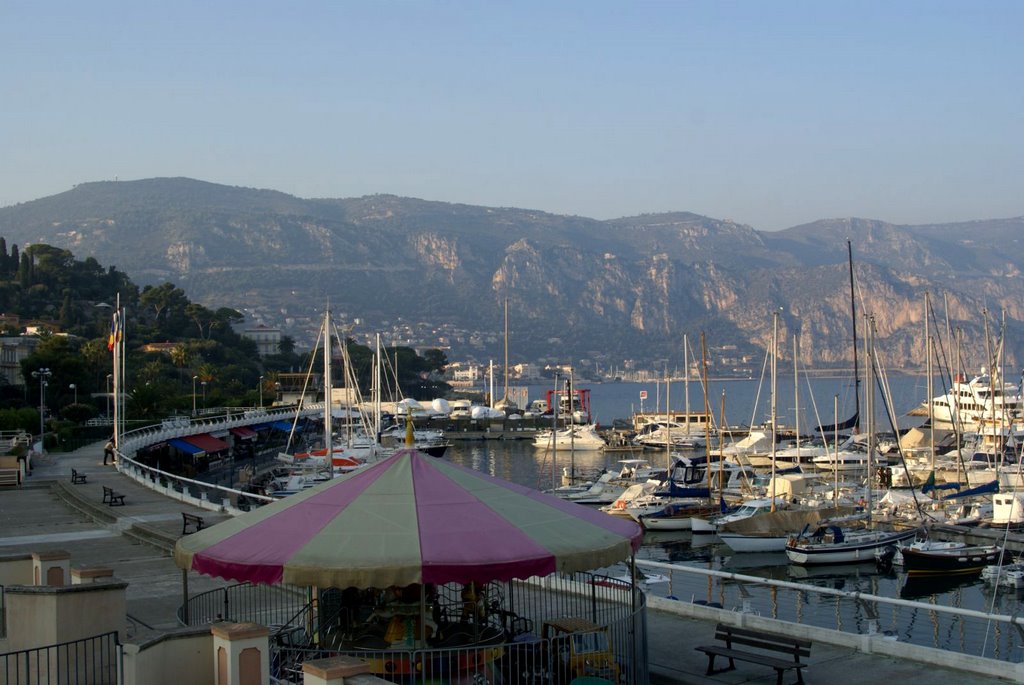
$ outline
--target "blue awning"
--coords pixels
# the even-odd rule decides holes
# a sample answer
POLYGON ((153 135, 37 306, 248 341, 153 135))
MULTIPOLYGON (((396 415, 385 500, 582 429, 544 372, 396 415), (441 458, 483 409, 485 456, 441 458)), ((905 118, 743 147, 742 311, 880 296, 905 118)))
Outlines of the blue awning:
POLYGON ((191 455, 202 455, 206 452, 201 448, 182 439, 175 438, 167 441, 168 444, 177 449, 191 455))
POLYGON ((276 421, 272 423, 271 422, 270 427, 280 431, 287 432, 291 432, 293 424, 291 422, 281 421, 276 421))

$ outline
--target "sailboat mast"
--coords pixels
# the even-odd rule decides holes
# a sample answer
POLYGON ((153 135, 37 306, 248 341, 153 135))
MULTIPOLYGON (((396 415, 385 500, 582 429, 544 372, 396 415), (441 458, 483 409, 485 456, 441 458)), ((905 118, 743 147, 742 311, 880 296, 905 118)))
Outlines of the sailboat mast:
POLYGON ((381 352, 380 335, 378 332, 375 337, 376 357, 376 363, 374 369, 374 408, 375 420, 374 424, 375 438, 379 443, 381 430, 382 399, 381 376, 381 352))
POLYGON ((553 410, 552 417, 551 445, 552 449, 552 489, 557 488, 556 479, 557 457, 558 423, 560 399, 559 394, 559 382, 557 370, 554 375, 554 389, 552 397, 553 410))
MULTIPOLYGON (((704 423, 706 432, 710 424, 710 411, 708 394, 707 371, 707 360, 705 338, 703 330, 700 337, 703 388, 704 410, 704 423)), ((706 472, 707 482, 710 497, 712 481, 711 476, 710 451, 710 441, 705 439, 706 472)))
MULTIPOLYGON (((574 395, 570 394, 570 420, 569 426, 570 434, 570 485, 575 485, 576 481, 575 472, 575 455, 574 448, 575 426, 574 395)), ((569 379, 570 393, 575 392, 573 380, 573 368, 570 364, 569 374, 570 373, 569 379)))
POLYGON ((797 463, 799 463, 800 457, 800 413, 799 392, 798 355, 798 337, 794 332, 793 339, 794 379, 795 426, 795 444, 797 452, 797 463))
POLYGON ((509 389, 509 356, 508 351, 509 329, 508 306, 508 299, 506 296, 504 304, 504 387, 503 400, 506 405, 509 399, 508 393, 509 389))
POLYGON ((671 461, 672 433, 672 417, 670 407, 670 376, 666 368, 666 420, 665 424, 666 454, 667 463, 666 464, 667 472, 671 475, 672 464, 671 461))
POLYGON ((777 419, 777 408, 776 404, 777 396, 776 390, 777 376, 777 360, 778 314, 777 310, 773 315, 773 324, 771 344, 771 412, 770 420, 771 424, 771 490, 769 494, 771 501, 770 511, 775 511, 776 465, 777 419))
POLYGON ((935 468, 935 441, 934 418, 934 404, 932 400, 934 396, 933 387, 932 350, 929 322, 930 296, 926 290, 924 308, 924 332, 926 351, 926 396, 928 400, 929 450, 929 466, 933 473, 935 468))
POLYGON ((869 317, 866 345, 866 367, 865 371, 866 385, 865 401, 867 436, 867 474, 865 490, 866 505, 865 509, 869 526, 872 519, 872 507, 873 503, 871 477, 873 457, 876 446, 876 438, 874 426, 874 388, 875 354, 874 342, 875 326, 873 317, 869 317))
POLYGON ((684 332, 683 339, 684 365, 684 404, 686 428, 686 435, 689 439, 690 431, 689 401, 688 382, 689 371, 688 350, 688 345, 687 336, 684 332))
POLYGON ((331 406, 333 393, 331 363, 333 341, 330 328, 330 314, 329 308, 325 311, 324 330, 324 400, 325 404, 324 417, 324 440, 326 451, 326 462, 329 467, 332 463, 333 433, 332 413, 331 406))
POLYGON ((850 289, 850 298, 852 331, 853 371, 855 399, 855 416, 857 417, 852 428, 854 434, 859 432, 860 424, 860 397, 859 388, 860 381, 858 363, 857 334, 857 318, 855 300, 854 276, 852 256, 852 247, 851 242, 848 238, 847 242, 848 252, 848 266, 850 289))

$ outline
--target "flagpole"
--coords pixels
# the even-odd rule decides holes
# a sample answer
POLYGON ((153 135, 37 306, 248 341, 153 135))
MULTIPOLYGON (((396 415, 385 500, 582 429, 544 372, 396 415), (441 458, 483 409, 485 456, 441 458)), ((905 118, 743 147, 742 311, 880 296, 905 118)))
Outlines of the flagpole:
POLYGON ((123 417, 122 393, 121 388, 124 368, 123 353, 123 314, 120 304, 120 295, 116 294, 115 307, 112 317, 110 334, 108 340, 108 348, 112 352, 113 390, 113 440, 115 449, 120 449, 121 424, 123 417))
POLYGON ((123 435, 125 426, 126 402, 126 394, 123 389, 125 385, 126 371, 125 337, 124 333, 125 329, 126 308, 121 306, 118 326, 119 324, 117 340, 119 352, 121 372, 121 384, 122 390, 120 395, 121 399, 121 410, 119 416, 120 425, 118 435, 123 435))

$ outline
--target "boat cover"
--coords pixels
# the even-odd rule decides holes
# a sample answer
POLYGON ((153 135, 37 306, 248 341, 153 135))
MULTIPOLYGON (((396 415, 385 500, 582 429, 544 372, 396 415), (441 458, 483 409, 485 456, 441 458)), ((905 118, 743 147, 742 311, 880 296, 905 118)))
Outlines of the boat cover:
POLYGON ((173 554, 178 567, 231 580, 264 583, 288 583, 303 586, 377 588, 415 583, 485 582, 601 568, 629 558, 640 546, 643 531, 634 521, 612 516, 406 448, 387 459, 179 539, 173 554))
POLYGON ((194 444, 183 439, 178 438, 168 439, 167 444, 168 444, 177 449, 191 455, 200 455, 205 454, 205 450, 194 444))
POLYGON ((224 441, 205 433, 181 437, 181 440, 191 444, 208 453, 214 453, 224 451, 230 449, 230 445, 224 441))

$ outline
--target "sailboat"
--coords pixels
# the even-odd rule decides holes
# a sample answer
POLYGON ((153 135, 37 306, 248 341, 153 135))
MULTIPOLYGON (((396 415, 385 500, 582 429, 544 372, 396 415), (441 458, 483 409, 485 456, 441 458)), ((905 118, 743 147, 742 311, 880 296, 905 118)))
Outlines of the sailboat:
MULTIPOLYGON (((299 414, 297 413, 285 450, 277 455, 277 460, 291 468, 288 474, 273 479, 270 484, 270 494, 279 497, 297 492, 341 474, 363 467, 367 463, 365 458, 358 456, 349 447, 335 444, 333 433, 333 389, 331 364, 332 352, 332 342, 330 312, 328 307, 325 314, 315 349, 319 348, 322 338, 324 355, 323 380, 324 404, 322 446, 303 451, 289 451, 294 437, 299 414)), ((315 358, 314 354, 310 362, 310 371, 307 375, 307 388, 315 358)))
POLYGON ((508 298, 506 297, 504 303, 504 389, 502 398, 494 403, 493 407, 507 415, 520 411, 520 407, 510 398, 509 393, 509 319, 508 298))
MULTIPOLYGON (((791 562, 802 565, 837 564, 873 561, 877 550, 890 546, 898 546, 901 542, 913 539, 922 531, 919 527, 895 531, 866 528, 854 530, 845 530, 837 525, 822 525, 813 529, 809 526, 787 542, 785 552, 791 562)), ((867 425, 867 474, 871 474, 871 460, 876 451, 876 438, 874 428, 873 385, 876 362, 874 347, 874 320, 870 318, 866 341, 865 386, 868 390, 865 394, 867 425)), ((871 480, 869 476, 865 490, 865 515, 870 526, 872 514, 872 495, 871 480)))

